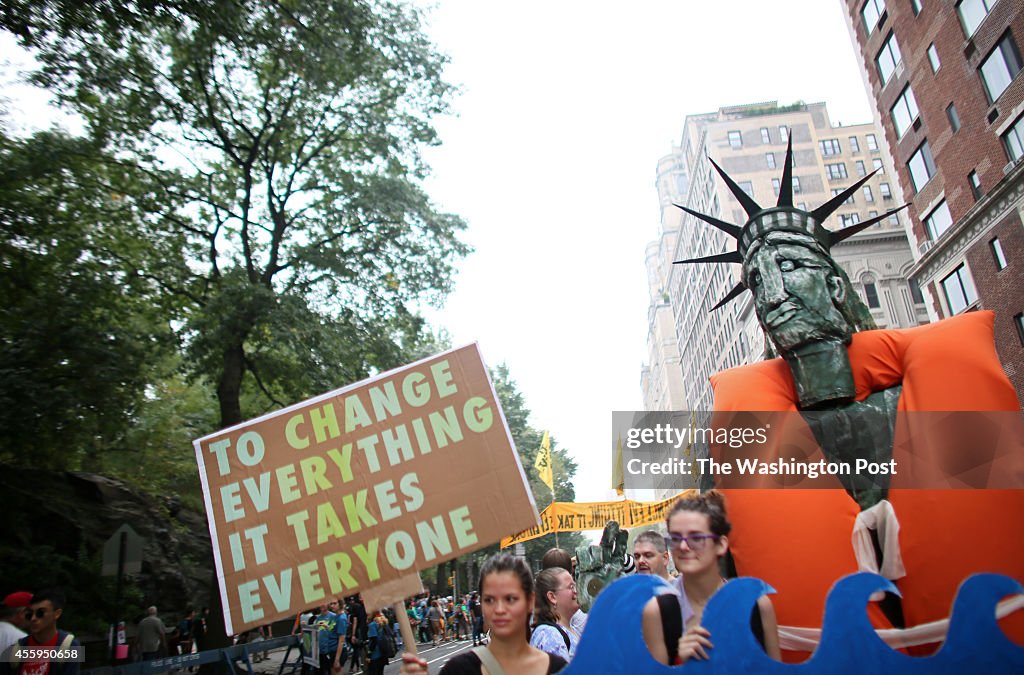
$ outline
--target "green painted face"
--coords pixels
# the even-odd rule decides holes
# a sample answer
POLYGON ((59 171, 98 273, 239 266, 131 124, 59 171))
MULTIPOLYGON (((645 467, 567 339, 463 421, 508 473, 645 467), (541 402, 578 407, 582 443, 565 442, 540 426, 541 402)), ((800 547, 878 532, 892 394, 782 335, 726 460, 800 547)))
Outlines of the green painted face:
POLYGON ((763 328, 783 355, 810 344, 825 341, 848 343, 854 330, 839 310, 846 299, 846 288, 842 278, 833 270, 826 257, 815 248, 814 240, 810 236, 785 232, 768 234, 759 244, 752 245, 743 266, 744 280, 753 295, 755 310, 763 328))

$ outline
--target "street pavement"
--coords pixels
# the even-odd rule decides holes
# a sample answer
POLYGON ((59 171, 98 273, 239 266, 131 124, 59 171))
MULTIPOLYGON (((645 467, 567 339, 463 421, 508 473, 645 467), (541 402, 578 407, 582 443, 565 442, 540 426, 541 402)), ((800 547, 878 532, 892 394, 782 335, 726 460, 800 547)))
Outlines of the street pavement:
MULTIPOLYGON (((471 640, 440 643, 436 648, 429 643, 417 645, 419 655, 427 661, 431 675, 438 673, 445 663, 451 658, 472 648, 473 644, 471 640)), ((252 664, 255 675, 277 675, 282 662, 288 649, 282 648, 268 652, 266 660, 252 664)), ((400 657, 395 657, 384 670, 385 675, 398 675, 400 668, 400 657)), ((298 651, 293 649, 290 657, 293 661, 298 658, 298 651)), ((344 670, 344 675, 350 675, 347 665, 344 670)), ((364 671, 356 670, 354 675, 358 675, 364 671)))

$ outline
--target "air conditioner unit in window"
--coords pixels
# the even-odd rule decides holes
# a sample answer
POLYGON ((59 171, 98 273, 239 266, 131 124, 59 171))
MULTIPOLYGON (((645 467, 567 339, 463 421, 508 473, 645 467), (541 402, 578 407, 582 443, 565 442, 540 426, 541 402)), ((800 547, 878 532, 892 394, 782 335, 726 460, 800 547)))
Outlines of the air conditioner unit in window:
POLYGON ((919 243, 919 251, 922 255, 928 252, 934 245, 934 241, 930 240, 919 243))
POLYGON ((1024 157, 1012 160, 1005 165, 1003 171, 1004 175, 1009 174, 1020 161, 1024 157))

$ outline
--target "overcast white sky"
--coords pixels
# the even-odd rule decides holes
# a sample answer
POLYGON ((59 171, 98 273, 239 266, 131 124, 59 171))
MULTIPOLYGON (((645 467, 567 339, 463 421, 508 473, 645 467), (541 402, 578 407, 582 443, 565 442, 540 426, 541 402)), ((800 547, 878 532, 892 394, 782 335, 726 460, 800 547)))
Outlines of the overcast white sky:
MULTIPOLYGON (((612 411, 640 409, 640 368, 646 357, 647 303, 643 248, 658 232, 658 205, 654 184, 656 164, 680 140, 684 116, 732 105, 769 100, 827 102, 834 123, 855 124, 872 120, 839 0, 642 0, 631 3, 572 0, 521 0, 515 3, 474 0, 440 0, 429 15, 429 31, 439 48, 451 56, 448 78, 464 89, 454 106, 457 115, 438 120, 443 145, 426 153, 434 172, 426 187, 442 208, 460 214, 470 223, 465 238, 477 249, 462 265, 456 289, 443 310, 430 313, 434 324, 448 328, 456 345, 477 340, 489 365, 506 362, 533 412, 532 424, 546 430, 577 459, 576 495, 580 502, 615 498, 610 486, 612 411)), ((15 118, 39 119, 40 98, 9 86, 13 68, 0 68, 0 87, 15 118)), ((10 54, 9 40, 3 39, 0 52, 10 54)))
POLYGON ((440 205, 468 219, 467 239, 477 250, 463 263, 455 292, 433 320, 449 329, 456 344, 478 340, 488 364, 507 363, 533 413, 533 425, 547 430, 580 464, 575 483, 578 502, 615 499, 611 486, 611 411, 641 409, 640 368, 646 357, 647 305, 644 247, 658 233, 658 202, 654 182, 657 161, 679 143, 684 116, 762 100, 827 102, 833 123, 870 123, 871 113, 839 0, 647 0, 631 3, 537 0, 498 3, 475 0, 441 0, 430 15, 430 34, 451 58, 448 78, 464 87, 455 107, 459 117, 439 121, 443 145, 427 154, 434 171, 427 188, 440 205))

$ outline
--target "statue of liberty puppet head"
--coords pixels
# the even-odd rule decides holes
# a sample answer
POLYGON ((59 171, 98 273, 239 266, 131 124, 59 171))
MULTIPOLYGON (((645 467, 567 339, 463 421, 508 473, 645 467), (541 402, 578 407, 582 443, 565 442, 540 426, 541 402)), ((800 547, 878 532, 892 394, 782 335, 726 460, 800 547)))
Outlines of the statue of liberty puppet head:
POLYGON ((907 205, 837 231, 826 230, 822 223, 870 178, 878 171, 870 173, 817 209, 807 212, 792 205, 792 140, 790 136, 777 205, 763 209, 713 161, 709 159, 746 211, 749 220, 742 226, 728 223, 677 204, 679 208, 730 235, 738 242, 736 250, 712 256, 675 261, 679 263, 741 263, 741 280, 711 311, 717 309, 749 289, 753 296, 754 309, 767 338, 769 356, 780 354, 791 368, 801 409, 827 408, 852 400, 856 391, 846 349, 854 332, 876 328, 868 310, 857 295, 845 273, 830 255, 831 247, 900 210, 907 205))

